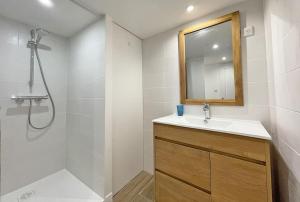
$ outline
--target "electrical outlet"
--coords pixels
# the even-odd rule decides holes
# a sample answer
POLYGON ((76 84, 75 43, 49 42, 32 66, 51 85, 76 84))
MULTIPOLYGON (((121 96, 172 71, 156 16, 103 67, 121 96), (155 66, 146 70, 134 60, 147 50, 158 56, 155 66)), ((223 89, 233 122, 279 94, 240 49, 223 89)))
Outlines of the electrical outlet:
POLYGON ((244 37, 254 36, 253 35, 255 34, 254 27, 252 26, 247 26, 249 27, 245 27, 244 30, 244 37))

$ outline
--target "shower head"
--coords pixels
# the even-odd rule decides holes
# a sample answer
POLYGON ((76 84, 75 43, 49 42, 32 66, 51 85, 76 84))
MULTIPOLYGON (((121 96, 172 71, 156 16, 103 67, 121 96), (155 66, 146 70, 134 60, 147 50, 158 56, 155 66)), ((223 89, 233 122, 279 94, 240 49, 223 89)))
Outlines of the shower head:
POLYGON ((30 32, 31 36, 31 40, 28 41, 27 46, 28 48, 32 49, 39 48, 37 49, 49 50, 47 51, 51 50, 51 47, 48 46, 43 44, 40 44, 41 39, 45 36, 50 34, 51 33, 43 29, 39 28, 36 29, 32 29, 30 32))
POLYGON ((37 44, 40 42, 43 36, 46 36, 50 34, 49 32, 41 28, 39 28, 35 30, 37 36, 36 41, 37 44))

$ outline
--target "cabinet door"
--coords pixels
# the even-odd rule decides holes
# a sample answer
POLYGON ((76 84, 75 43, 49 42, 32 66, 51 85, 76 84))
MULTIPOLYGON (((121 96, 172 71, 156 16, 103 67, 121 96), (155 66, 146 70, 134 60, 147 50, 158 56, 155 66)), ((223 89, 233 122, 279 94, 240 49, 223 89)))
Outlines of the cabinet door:
POLYGON ((155 188, 156 202, 209 202, 211 201, 210 196, 209 194, 200 190, 196 188, 171 177, 157 171, 155 173, 155 188))
POLYGON ((185 182, 193 185, 201 189, 206 189, 204 190, 210 191, 210 167, 209 152, 201 151, 201 150, 188 147, 164 141, 156 139, 155 142, 155 161, 156 169, 163 172, 168 174, 185 182))
POLYGON ((211 154, 211 185, 212 201, 215 202, 267 202, 267 183, 266 166, 234 158, 216 154, 211 154))

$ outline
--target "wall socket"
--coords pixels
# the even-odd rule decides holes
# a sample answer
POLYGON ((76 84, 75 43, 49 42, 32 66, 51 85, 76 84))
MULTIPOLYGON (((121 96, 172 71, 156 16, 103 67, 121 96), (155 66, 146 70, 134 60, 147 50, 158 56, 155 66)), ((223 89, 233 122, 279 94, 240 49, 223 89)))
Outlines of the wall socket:
POLYGON ((254 26, 247 26, 249 27, 245 27, 244 30, 244 37, 254 36, 255 32, 254 26))

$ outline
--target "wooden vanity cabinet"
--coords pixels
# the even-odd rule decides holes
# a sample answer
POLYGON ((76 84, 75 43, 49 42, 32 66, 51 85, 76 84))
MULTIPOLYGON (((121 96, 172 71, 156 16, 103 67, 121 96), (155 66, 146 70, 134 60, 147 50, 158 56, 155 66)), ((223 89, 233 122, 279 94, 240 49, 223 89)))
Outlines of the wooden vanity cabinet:
POLYGON ((206 202, 210 201, 215 202, 272 202, 271 170, 270 159, 269 141, 265 140, 215 132, 187 128, 155 123, 154 128, 155 160, 155 196, 156 202, 206 202))

